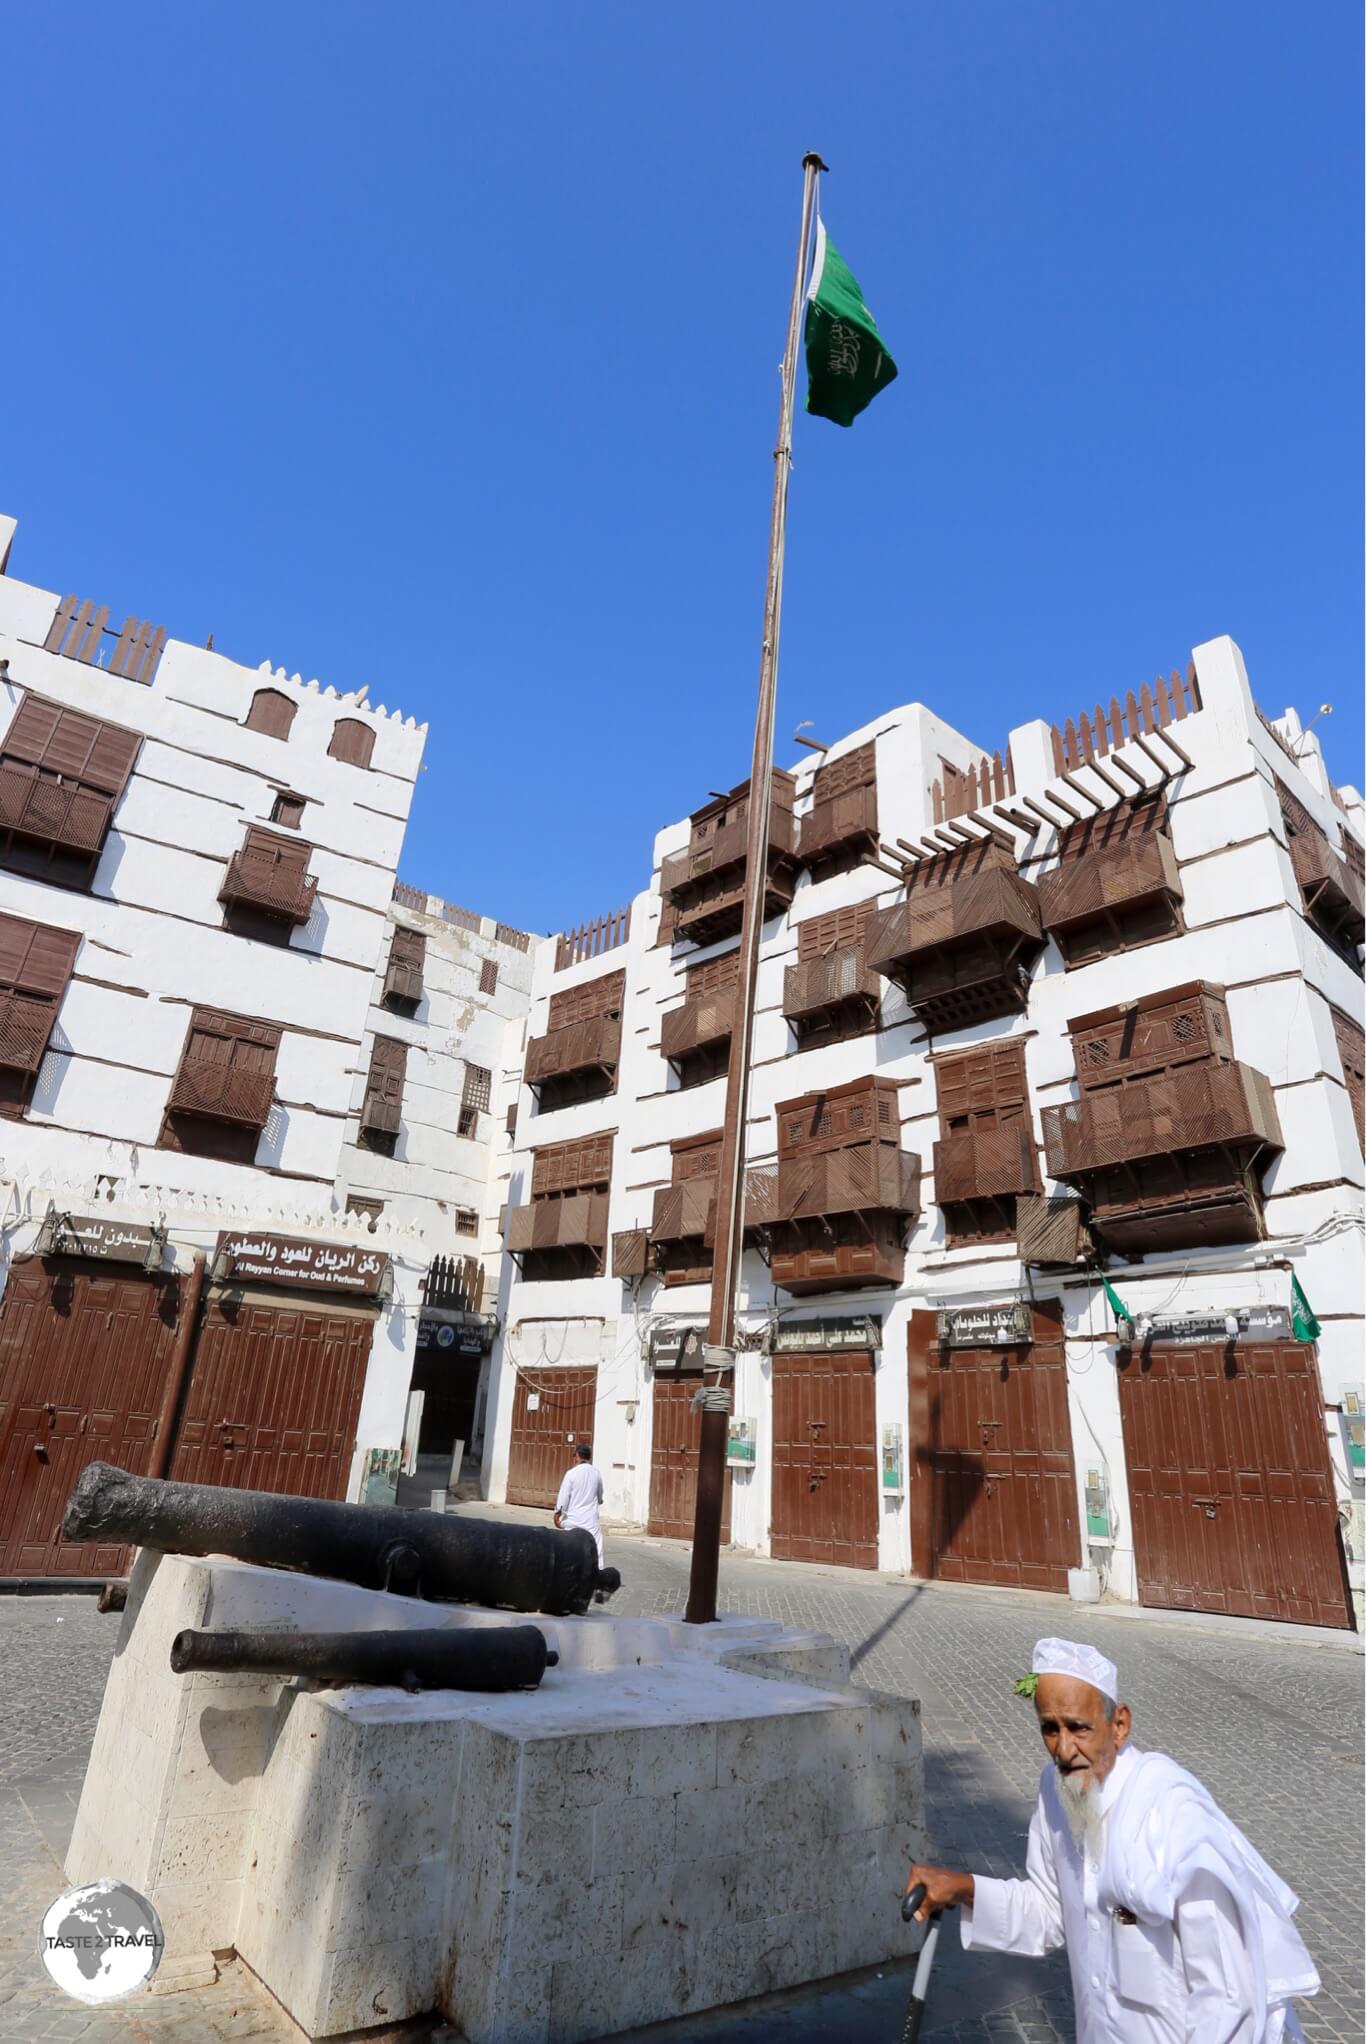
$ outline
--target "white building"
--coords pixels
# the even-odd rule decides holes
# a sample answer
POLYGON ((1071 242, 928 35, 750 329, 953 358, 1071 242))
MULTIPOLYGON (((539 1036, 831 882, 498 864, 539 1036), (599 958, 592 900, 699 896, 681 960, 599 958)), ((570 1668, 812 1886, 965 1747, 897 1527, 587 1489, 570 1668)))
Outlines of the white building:
MULTIPOLYGON (((1190 675, 1063 724, 1023 723, 993 760, 919 704, 893 711, 776 778, 748 1131, 749 1185, 727 1525, 733 1543, 764 1554, 1078 1592, 1340 1625, 1348 1621, 1340 1525, 1358 1586, 1361 1548, 1363 805, 1328 780, 1316 737, 1289 712, 1272 726, 1254 704, 1237 647, 1223 638, 1196 649, 1190 675), (1292 1274, 1322 1323, 1317 1344, 1292 1335, 1292 1274), (1137 1325, 1121 1331, 1104 1279, 1137 1325)), ((679 1335, 706 1318, 711 1188, 722 1109, 744 855, 744 787, 657 836, 651 881, 593 956, 546 946, 536 956, 527 1062, 509 1178, 508 1252, 484 1472, 490 1497, 544 1504, 578 1437, 592 1436, 612 1519, 686 1537, 692 1527, 698 1422, 679 1335)))
MULTIPOLYGON (((421 1228, 433 1260, 424 1282, 406 1440, 409 1469, 434 1489, 446 1485, 457 1441, 473 1453, 479 1448, 502 1251, 497 1214, 504 1195, 497 1174, 511 1148, 508 1109, 515 1096, 502 1079, 509 1064, 521 1071, 535 938, 399 882, 371 986, 362 1052, 351 1095, 338 1186, 348 1212, 363 1214, 378 1227, 396 1222, 421 1228)), ((418 1501, 411 1485, 403 1501, 418 1501)))
MULTIPOLYGON (((93 1455, 159 1473, 351 1497, 391 1475, 402 1436, 422 1283, 437 1242, 417 1206, 369 1217, 345 1212, 336 1188, 357 1182, 349 1147, 376 971, 387 938, 397 863, 426 728, 362 699, 175 641, 132 619, 117 633, 103 612, 0 574, 0 1111, 0 1197, 4 1288, 0 1314, 0 1579, 105 1576, 120 1563, 117 1551, 64 1547, 56 1531, 75 1474, 93 1455)), ((5 567, 15 522, 0 520, 0 569, 5 567)))

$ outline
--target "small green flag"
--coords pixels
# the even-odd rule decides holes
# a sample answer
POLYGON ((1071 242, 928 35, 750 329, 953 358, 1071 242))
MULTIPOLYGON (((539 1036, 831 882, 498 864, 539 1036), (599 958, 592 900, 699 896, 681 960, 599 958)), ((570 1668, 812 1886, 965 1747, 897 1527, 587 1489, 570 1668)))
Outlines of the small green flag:
POLYGON ((1296 1276, 1292 1270, 1291 1299, 1292 1332, 1297 1340, 1305 1343, 1314 1341, 1320 1334, 1320 1325, 1296 1276))
POLYGON ((897 374, 897 367, 887 351, 855 278, 826 236, 823 223, 818 218, 814 264, 807 295, 805 346, 808 377, 806 411, 846 427, 897 374))
POLYGON ((1106 1299, 1117 1319, 1132 1323, 1133 1317, 1129 1310, 1102 1272, 1102 1283, 1106 1299))

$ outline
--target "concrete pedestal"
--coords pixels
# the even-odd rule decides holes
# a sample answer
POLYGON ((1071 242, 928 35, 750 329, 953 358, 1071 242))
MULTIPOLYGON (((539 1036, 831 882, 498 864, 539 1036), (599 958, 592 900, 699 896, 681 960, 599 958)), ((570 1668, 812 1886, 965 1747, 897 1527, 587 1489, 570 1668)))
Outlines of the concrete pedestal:
POLYGON ((323 2037, 439 2009, 475 2044, 566 2044, 878 1962, 913 1947, 896 1905, 908 1859, 922 1852, 923 1788, 918 1704, 849 1685, 845 1650, 822 1635, 791 1633, 766 1620, 727 1620, 706 1628, 608 1615, 539 1621, 561 1658, 538 1692, 500 1696, 353 1688, 318 1690, 251 1677, 170 1673, 169 1642, 183 1626, 336 1630, 418 1624, 501 1625, 514 1615, 431 1605, 235 1563, 143 1554, 136 1566, 68 1858, 72 1881, 114 1874, 156 1901, 174 1960, 234 1947, 311 2037, 323 2037))

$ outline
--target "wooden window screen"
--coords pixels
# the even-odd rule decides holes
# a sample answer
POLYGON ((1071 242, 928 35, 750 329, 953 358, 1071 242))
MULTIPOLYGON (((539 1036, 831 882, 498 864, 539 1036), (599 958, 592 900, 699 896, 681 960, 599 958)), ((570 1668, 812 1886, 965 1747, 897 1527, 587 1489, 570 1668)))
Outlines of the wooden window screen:
POLYGON ((474 1209, 458 1208, 455 1214, 454 1226, 457 1234, 467 1236, 476 1236, 478 1232, 478 1214, 474 1209))
POLYGON ((806 965, 837 951, 856 948, 862 945, 870 918, 876 909, 876 902, 851 905, 805 921, 798 928, 799 963, 806 965))
POLYGON ((590 1190, 607 1190, 610 1182, 614 1135, 610 1132, 567 1143, 547 1146, 534 1152, 531 1188, 531 1199, 553 1198, 590 1190))
POLYGON ((624 972, 615 972, 551 994, 546 1027, 551 1031, 601 1017, 615 1017, 620 1015, 624 994, 624 972))
POLYGON ((354 1195, 348 1195, 346 1201, 346 1212, 368 1218, 372 1224, 377 1221, 383 1213, 385 1204, 382 1200, 354 1195))
POLYGON ((828 761, 818 768, 813 779, 812 792, 813 806, 847 793, 876 784, 876 749, 873 741, 837 759, 828 761))
POLYGON ((192 1012, 181 1064, 168 1105, 171 1112, 227 1121, 258 1129, 265 1125, 273 1097, 276 1057, 282 1032, 279 1025, 196 1007, 192 1012))
POLYGON ((686 986, 688 999, 692 999, 726 991, 737 986, 739 978, 740 954, 737 949, 723 955, 688 968, 686 986))
POLYGON ((253 861, 267 862, 279 870, 302 873, 307 870, 313 847, 307 842, 300 839, 283 837, 261 826, 249 825, 245 834, 242 849, 253 861))
POLYGON ((408 1046, 402 1040, 376 1035, 373 1040, 361 1119, 362 1128, 385 1137, 397 1136, 400 1125, 408 1046))
POLYGON ((78 953, 80 934, 0 913, 0 1116, 12 1119, 22 1118, 47 1049, 53 1026, 78 953))
POLYGON ((678 1140, 671 1144, 671 1180, 675 1186, 699 1177, 714 1176, 719 1170, 722 1131, 718 1129, 694 1137, 678 1140))
POLYGON ((968 1052, 935 1063, 941 1133, 945 1135, 964 1130, 976 1132, 1020 1124, 1029 1116, 1024 1044, 1008 1043, 968 1052))
POLYGON ((367 769, 371 763, 375 734, 371 727, 357 719, 339 719, 334 726, 328 745, 328 754, 342 762, 367 769))
POLYGON ((414 930, 405 925, 395 924, 392 930, 390 956, 394 962, 420 970, 425 966, 426 940, 425 933, 414 930))
POLYGON ((479 985, 480 994, 491 996, 496 993, 498 984, 498 964, 496 960, 486 959, 481 962, 479 985))
POLYGON ((300 828, 305 805, 305 798, 282 791, 276 795, 271 812, 271 822, 290 829, 300 828))
POLYGON ((1335 1036, 1359 1138, 1363 1138, 1363 1122, 1366 1117, 1366 1034, 1359 1023, 1338 1009, 1332 1007, 1330 1011, 1335 1036))
POLYGON ((281 739, 288 739, 297 711, 297 704, 278 690, 263 688, 255 692, 245 722, 246 728, 281 739))
POLYGON ((1344 828, 1341 832, 1343 855, 1348 866, 1359 880, 1366 881, 1366 850, 1351 832, 1344 828))
POLYGON ((464 1073, 462 1093, 462 1105, 477 1110, 488 1111, 491 1099, 491 1070, 466 1061, 464 1073))
POLYGON ((142 744, 141 735, 29 693, 22 700, 0 746, 0 762, 32 768, 38 772, 115 799, 123 792, 142 744))

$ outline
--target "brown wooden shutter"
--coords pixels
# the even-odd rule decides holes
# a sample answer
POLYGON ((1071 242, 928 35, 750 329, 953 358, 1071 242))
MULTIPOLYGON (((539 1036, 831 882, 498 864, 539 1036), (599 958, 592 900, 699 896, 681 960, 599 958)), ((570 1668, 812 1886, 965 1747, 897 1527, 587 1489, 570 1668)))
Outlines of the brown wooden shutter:
POLYGON ((491 996, 496 993, 498 982, 498 964, 496 960, 486 959, 481 963, 479 990, 481 994, 491 996))
POLYGON ((462 1090, 462 1105, 478 1111, 485 1111, 489 1108, 491 1097, 491 1070, 466 1062, 462 1090))
POLYGON ((305 806, 305 798, 290 793, 280 792, 276 797, 272 806, 271 821, 286 828, 297 829, 301 826, 302 817, 305 806))
POLYGON ((554 993, 550 998, 547 1022, 547 1030, 555 1030, 603 1016, 612 1017, 620 1014, 624 994, 625 972, 615 972, 554 993))
POLYGON ((874 902, 850 905, 803 922, 798 930, 799 962, 804 965, 837 951, 856 948, 863 944, 869 919, 877 907, 874 902))
POLYGON ((399 1040, 377 1035, 373 1039, 370 1065, 361 1117, 361 1128, 385 1135, 396 1135, 399 1129, 406 1068, 407 1044, 399 1040))
POLYGON ((826 762, 816 770, 812 789, 813 806, 838 796, 876 784, 875 744, 871 742, 838 759, 826 762))
POLYGON ((249 825, 246 830, 242 850, 254 859, 267 860, 277 867, 302 873, 307 869, 313 848, 308 842, 292 837, 285 837, 259 826, 249 825))
POLYGON ((193 1009, 181 1066, 169 1103, 171 1111, 231 1122, 259 1129, 265 1125, 273 1095, 276 1054, 282 1030, 276 1025, 205 1009, 193 1009))
POLYGON ((288 739, 297 710, 297 704, 278 690, 263 688, 255 692, 245 722, 246 728, 281 739, 288 739))
POLYGON ((941 1133, 946 1135, 964 1128, 975 1132, 1022 1123, 1029 1112, 1023 1043, 1009 1043, 961 1054, 935 1063, 941 1133))
POLYGON ((582 1189, 599 1187, 605 1190, 610 1182, 614 1131, 573 1142, 546 1146, 534 1152, 531 1191, 532 1200, 569 1194, 582 1189))
POLYGON ((329 755, 343 762, 363 768, 370 767, 375 735, 370 726, 356 719, 339 719, 335 725, 328 746, 329 755))
POLYGON ((1359 1138, 1363 1135, 1363 1121, 1366 1116, 1366 1034, 1359 1023, 1338 1009, 1331 1008, 1330 1013, 1359 1138))
POLYGON ((740 955, 738 949, 689 968, 687 974, 687 994, 690 999, 723 992, 738 986, 740 955))
POLYGON ((59 1001, 65 990, 82 940, 78 933, 0 913, 0 988, 59 1001))
POLYGON ((0 748, 0 757, 10 761, 30 765, 117 799, 124 789, 141 746, 142 735, 31 694, 23 698, 0 748))

